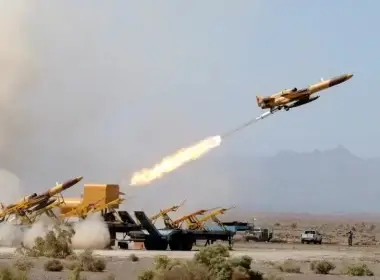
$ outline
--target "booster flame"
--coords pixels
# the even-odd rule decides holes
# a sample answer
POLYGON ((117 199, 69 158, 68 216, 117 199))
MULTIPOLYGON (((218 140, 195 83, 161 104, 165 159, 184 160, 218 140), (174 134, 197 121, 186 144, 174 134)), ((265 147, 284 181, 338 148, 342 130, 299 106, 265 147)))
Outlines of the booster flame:
POLYGON ((221 136, 212 136, 214 137, 209 137, 189 147, 181 149, 174 154, 170 156, 164 158, 161 162, 157 164, 153 167, 148 169, 145 168, 139 171, 134 173, 130 181, 130 186, 141 185, 145 185, 157 179, 161 178, 164 174, 169 173, 189 162, 195 160, 199 158, 208 152, 212 149, 218 147, 222 142, 221 136))

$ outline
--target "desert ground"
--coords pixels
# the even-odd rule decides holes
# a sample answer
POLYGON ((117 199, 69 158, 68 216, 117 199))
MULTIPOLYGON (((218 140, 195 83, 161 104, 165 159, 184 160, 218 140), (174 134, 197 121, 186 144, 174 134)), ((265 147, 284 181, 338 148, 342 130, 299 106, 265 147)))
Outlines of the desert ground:
MULTIPOLYGON (((266 226, 273 227, 275 242, 265 243, 245 242, 238 237, 230 254, 233 258, 245 255, 252 257, 252 269, 262 272, 272 279, 361 279, 366 278, 375 279, 380 278, 380 248, 377 241, 380 233, 380 223, 372 220, 345 218, 336 219, 332 218, 314 218, 297 216, 299 217, 260 217, 260 226, 266 226), (307 244, 300 244, 299 238, 302 231, 311 228, 319 229, 324 236, 324 241, 323 245, 307 244), (363 276, 365 277, 343 275, 344 268, 352 264, 366 264, 373 272, 375 276, 363 276), (310 263, 316 260, 328 260, 336 266, 328 275, 315 274, 310 268, 310 263), (285 260, 290 260, 300 267, 300 273, 283 272, 278 268, 285 260), (346 233, 351 227, 355 229, 354 247, 348 247, 346 233)), ((93 250, 94 255, 105 258, 107 266, 104 272, 82 272, 80 276, 89 279, 137 279, 140 274, 154 265, 154 256, 165 255, 171 258, 182 259, 191 259, 202 244, 198 248, 191 252, 154 251, 136 250, 93 250)), ((44 270, 45 258, 29 258, 34 264, 29 275, 29 279, 68 279, 73 272, 65 268, 62 272, 48 272, 44 270)), ((5 266, 16 262, 17 258, 14 254, 15 248, 1 247, 0 252, 0 266, 5 266)))
MULTIPOLYGON (((231 257, 247 255, 252 258, 252 268, 268 275, 279 277, 286 279, 318 279, 322 278, 329 279, 355 279, 355 277, 342 275, 342 270, 350 264, 365 263, 376 274, 370 279, 375 279, 380 278, 380 249, 376 248, 360 247, 344 248, 340 246, 332 245, 310 245, 276 244, 255 243, 251 245, 242 244, 238 244, 231 253, 231 257), (328 275, 318 275, 309 269, 310 261, 322 259, 331 261, 337 267, 328 275), (276 267, 289 259, 301 268, 301 273, 292 273, 282 272, 276 267)), ((136 279, 144 271, 151 268, 154 262, 154 256, 162 255, 166 255, 171 258, 188 259, 192 258, 196 252, 185 252, 130 250, 125 251, 121 250, 96 250, 93 254, 104 257, 107 263, 107 269, 103 272, 83 272, 80 274, 88 279, 136 279), (138 256, 137 262, 131 258, 131 255, 138 256)), ((29 258, 35 264, 31 271, 29 279, 69 279, 72 272, 66 268, 61 272, 45 272, 43 266, 47 259, 43 258, 29 258)), ((3 248, 0 252, 1 256, 0 263, 1 266, 12 264, 17 260, 12 253, 15 250, 11 248, 3 248)))
MULTIPOLYGON (((323 244, 347 245, 347 232, 352 229, 354 232, 354 237, 353 244, 357 246, 375 246, 380 244, 380 215, 375 214, 327 215, 293 214, 272 214, 260 213, 253 216, 258 220, 254 222, 257 226, 266 227, 273 229, 275 242, 300 243, 300 236, 303 231, 309 229, 314 229, 319 231, 323 236, 323 244)), ((229 220, 233 219, 240 220, 244 215, 238 214, 235 216, 228 217, 229 220)), ((245 220, 252 220, 252 216, 245 215, 245 220)))

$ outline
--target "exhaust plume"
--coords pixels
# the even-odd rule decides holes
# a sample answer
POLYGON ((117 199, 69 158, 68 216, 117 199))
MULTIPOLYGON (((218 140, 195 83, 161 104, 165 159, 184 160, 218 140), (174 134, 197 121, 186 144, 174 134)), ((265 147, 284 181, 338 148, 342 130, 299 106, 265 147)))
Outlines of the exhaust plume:
POLYGON ((20 109, 18 105, 18 99, 21 95, 30 81, 33 73, 32 58, 27 38, 27 32, 28 32, 26 20, 27 16, 26 11, 26 4, 21 1, 17 3, 13 2, 2 1, 0 5, 0 75, 1 79, 0 88, 0 152, 4 152, 12 143, 13 137, 17 137, 22 130, 22 124, 14 114, 20 109))
MULTIPOLYGON (((228 81, 240 81, 235 68, 246 61, 245 51, 251 54, 247 35, 253 26, 240 23, 252 19, 253 0, 238 5, 225 1, 219 4, 196 2, 190 4, 166 3, 121 2, 115 5, 97 1, 93 3, 91 10, 78 2, 54 2, 44 1, 36 3, 21 1, 1 1, 0 6, 0 97, 0 150, 1 166, 16 174, 29 189, 15 199, 31 193, 42 191, 43 187, 71 176, 79 170, 85 175, 86 180, 104 182, 126 179, 128 185, 131 179, 130 175, 141 167, 145 167, 144 162, 156 163, 169 147, 178 147, 193 137, 215 130, 225 116, 225 98, 237 88, 228 81), (196 14, 198 19, 195 24, 190 15, 196 14), (222 33, 214 33, 215 29, 227 31, 222 33), (225 45, 227 36, 231 44, 225 45), (130 120, 127 124, 121 120, 130 120)), ((138 206, 146 205, 155 210, 172 200, 179 201, 184 194, 190 200, 200 202, 197 194, 209 185, 217 186, 219 194, 229 200, 234 184, 231 175, 225 167, 198 164, 179 174, 182 179, 189 170, 197 184, 187 189, 184 183, 181 190, 172 175, 166 187, 173 188, 172 198, 165 197, 163 201, 144 204, 141 196, 134 200, 138 206)), ((68 193, 75 196, 76 188, 68 193)), ((154 189, 147 197, 154 195, 154 189)), ((134 188, 141 192, 143 188, 134 188)))
POLYGON ((44 214, 39 217, 39 219, 34 223, 33 223, 31 227, 25 231, 23 239, 23 243, 28 247, 31 248, 33 247, 35 243, 35 239, 38 237, 45 237, 48 232, 54 228, 54 225, 56 225, 56 221, 52 218, 44 214))
POLYGON ((24 235, 23 240, 24 245, 30 248, 32 248, 33 247, 35 243, 35 239, 38 237, 45 237, 49 230, 48 226, 44 223, 45 222, 40 220, 32 224, 31 228, 27 229, 24 235))
POLYGON ((102 217, 99 213, 95 213, 90 215, 84 220, 78 222, 74 224, 74 229, 75 233, 72 239, 72 245, 74 249, 105 249, 110 242, 110 236, 108 228, 102 217))
POLYGON ((21 181, 20 180, 16 175, 9 171, 4 169, 0 169, 0 184, 2 189, 1 200, 0 202, 4 203, 6 207, 6 205, 13 203, 17 200, 18 200, 23 196, 22 193, 21 181))
POLYGON ((188 162, 193 161, 201 157, 212 149, 218 147, 221 143, 221 136, 215 136, 213 137, 209 137, 189 147, 181 149, 174 154, 170 156, 166 157, 159 163, 152 168, 146 169, 146 168, 134 173, 130 181, 130 186, 139 185, 145 185, 150 183, 155 180, 160 178, 166 174, 171 172, 175 170, 188 162))
POLYGON ((0 224, 0 246, 5 246, 10 247, 17 246, 21 243, 22 239, 22 233, 19 227, 7 222, 4 222, 0 224))

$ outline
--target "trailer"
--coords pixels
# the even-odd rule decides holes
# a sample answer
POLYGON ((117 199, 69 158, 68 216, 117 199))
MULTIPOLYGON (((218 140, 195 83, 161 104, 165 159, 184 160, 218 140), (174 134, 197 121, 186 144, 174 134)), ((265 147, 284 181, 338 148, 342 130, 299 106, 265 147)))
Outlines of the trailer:
POLYGON ((142 228, 137 231, 129 231, 128 235, 131 240, 119 241, 119 248, 123 249, 127 249, 128 245, 131 241, 138 242, 143 242, 146 250, 166 250, 169 248, 174 251, 191 251, 196 242, 200 240, 206 241, 206 245, 211 244, 218 240, 228 242, 230 247, 232 246, 232 239, 236 232, 225 230, 212 231, 210 230, 192 230, 176 228, 178 229, 157 229, 143 211, 135 211, 135 216, 142 228))
POLYGON ((129 232, 133 231, 137 231, 142 229, 141 225, 137 224, 131 216, 127 211, 116 211, 110 212, 102 213, 105 223, 106 222, 110 235, 110 242, 109 247, 115 246, 117 241, 120 248, 125 249, 129 248, 121 248, 126 245, 125 241, 127 237, 129 232), (117 234, 121 234, 122 236, 121 242, 117 238, 117 234))

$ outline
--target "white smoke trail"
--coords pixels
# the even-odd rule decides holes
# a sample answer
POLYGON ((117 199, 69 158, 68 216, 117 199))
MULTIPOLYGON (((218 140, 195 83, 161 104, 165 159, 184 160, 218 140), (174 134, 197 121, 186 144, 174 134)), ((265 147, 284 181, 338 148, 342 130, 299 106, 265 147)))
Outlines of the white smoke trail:
POLYGON ((221 144, 221 140, 222 140, 220 136, 216 136, 212 137, 209 137, 189 147, 181 149, 172 155, 166 157, 159 163, 153 167, 148 169, 143 169, 133 174, 130 183, 131 186, 136 185, 144 185, 162 177, 167 173, 169 173, 175 170, 188 162, 193 161, 201 157, 212 149, 217 147, 221 144))

